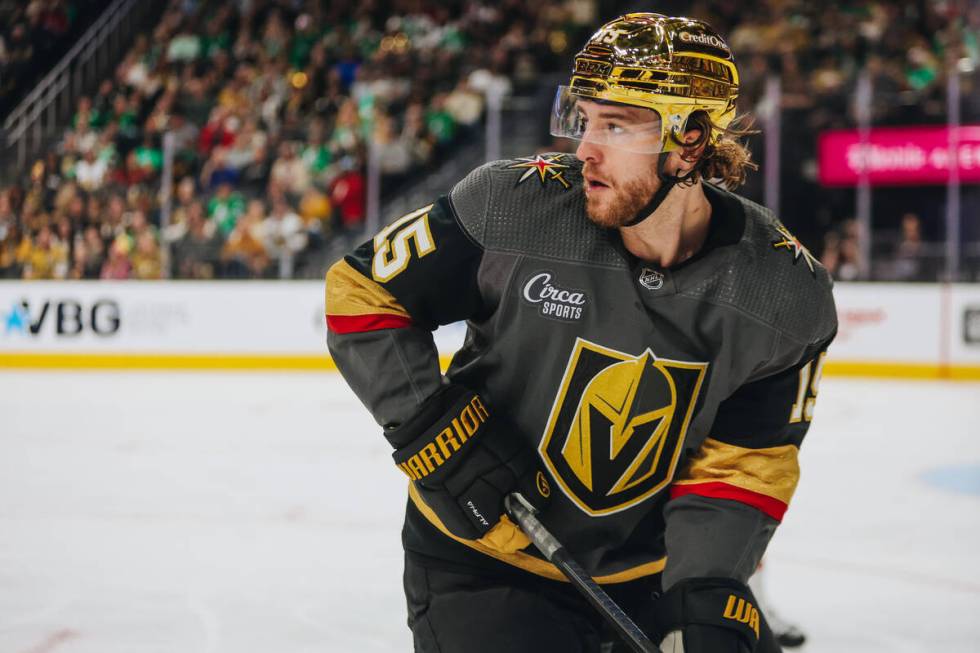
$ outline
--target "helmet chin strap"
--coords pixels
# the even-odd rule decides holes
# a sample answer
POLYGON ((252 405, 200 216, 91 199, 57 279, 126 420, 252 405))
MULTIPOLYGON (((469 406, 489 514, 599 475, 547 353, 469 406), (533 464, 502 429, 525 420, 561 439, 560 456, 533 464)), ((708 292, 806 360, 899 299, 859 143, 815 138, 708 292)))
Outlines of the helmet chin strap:
POLYGON ((662 203, 671 190, 678 184, 690 179, 698 170, 700 166, 696 166, 684 176, 671 175, 665 172, 664 168, 669 152, 662 152, 658 155, 657 164, 657 175, 661 183, 659 188, 645 206, 628 222, 623 225, 628 227, 637 225, 651 216, 662 203))

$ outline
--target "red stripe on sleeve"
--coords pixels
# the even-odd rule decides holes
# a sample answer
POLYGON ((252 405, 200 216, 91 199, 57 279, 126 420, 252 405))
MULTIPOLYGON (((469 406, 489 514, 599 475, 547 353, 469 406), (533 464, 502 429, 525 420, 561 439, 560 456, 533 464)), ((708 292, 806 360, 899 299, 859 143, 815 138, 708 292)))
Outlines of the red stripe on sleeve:
POLYGON ((670 492, 671 499, 681 496, 691 494, 712 498, 724 499, 737 501, 755 508, 780 522, 788 508, 788 504, 766 495, 720 482, 707 482, 694 484, 672 485, 670 492))
POLYGON ((409 317, 387 314, 372 314, 353 316, 343 316, 326 314, 326 320, 328 329, 338 334, 356 333, 387 329, 405 328, 411 326, 412 322, 409 317))

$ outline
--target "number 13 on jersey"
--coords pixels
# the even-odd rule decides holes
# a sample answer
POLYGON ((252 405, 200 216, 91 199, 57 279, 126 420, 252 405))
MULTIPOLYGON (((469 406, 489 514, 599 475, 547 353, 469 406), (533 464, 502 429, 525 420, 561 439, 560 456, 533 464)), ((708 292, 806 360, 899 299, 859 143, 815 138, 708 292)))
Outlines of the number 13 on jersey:
POLYGON ((428 223, 428 213, 432 208, 432 203, 400 218, 380 231, 374 238, 374 255, 372 259, 372 275, 375 281, 383 283, 389 281, 406 269, 412 256, 408 243, 413 240, 418 258, 422 258, 436 249, 428 223))

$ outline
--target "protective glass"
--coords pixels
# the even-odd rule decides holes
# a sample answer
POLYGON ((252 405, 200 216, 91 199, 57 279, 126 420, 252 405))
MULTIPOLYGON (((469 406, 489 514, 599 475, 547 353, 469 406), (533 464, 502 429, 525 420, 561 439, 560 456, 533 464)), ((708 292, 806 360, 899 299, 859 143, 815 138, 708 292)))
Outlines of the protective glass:
POLYGON ((550 132, 552 136, 594 143, 635 153, 655 154, 664 150, 665 137, 661 119, 655 110, 607 102, 572 94, 568 86, 558 86, 551 116, 550 132))

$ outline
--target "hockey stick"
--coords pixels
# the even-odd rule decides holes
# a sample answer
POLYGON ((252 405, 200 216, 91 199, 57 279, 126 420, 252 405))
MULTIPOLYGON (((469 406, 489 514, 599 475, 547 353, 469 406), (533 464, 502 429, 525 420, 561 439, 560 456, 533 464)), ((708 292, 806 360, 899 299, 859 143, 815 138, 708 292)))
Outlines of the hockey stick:
POLYGON ((506 497, 505 506, 509 514, 518 524, 535 545, 568 579, 575 587, 636 653, 661 653, 659 649, 565 549, 535 516, 535 510, 520 493, 515 492, 506 497))

